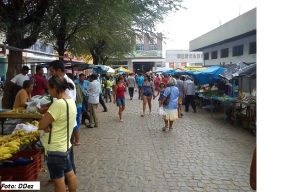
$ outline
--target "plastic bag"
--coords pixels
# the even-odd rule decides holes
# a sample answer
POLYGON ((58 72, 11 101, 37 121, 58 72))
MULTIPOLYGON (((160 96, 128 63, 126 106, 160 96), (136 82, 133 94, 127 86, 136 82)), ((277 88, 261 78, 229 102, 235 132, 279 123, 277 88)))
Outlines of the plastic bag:
POLYGON ((27 133, 33 131, 37 131, 38 129, 38 128, 30 124, 29 125, 23 124, 17 124, 15 129, 14 129, 13 133, 18 131, 19 130, 23 130, 27 133))
POLYGON ((159 114, 160 116, 164 116, 166 114, 164 108, 163 107, 159 107, 159 114))

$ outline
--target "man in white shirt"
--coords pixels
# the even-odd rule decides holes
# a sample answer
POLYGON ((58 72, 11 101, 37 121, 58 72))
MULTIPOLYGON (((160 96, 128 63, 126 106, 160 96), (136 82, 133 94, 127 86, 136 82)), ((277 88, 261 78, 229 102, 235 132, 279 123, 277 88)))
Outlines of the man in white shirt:
POLYGON ((136 83, 136 81, 134 77, 133 73, 131 73, 127 80, 127 84, 129 92, 130 98, 131 101, 133 98, 135 85, 136 83))
POLYGON ((189 78, 185 81, 184 86, 185 102, 185 112, 188 112, 189 111, 189 107, 190 103, 191 103, 194 113, 196 113, 196 105, 194 101, 195 91, 195 86, 194 82, 193 82, 191 77, 187 77, 189 78))
POLYGON ((98 75, 96 74, 92 74, 90 77, 90 81, 89 86, 87 91, 88 93, 89 98, 88 99, 90 118, 90 123, 87 127, 89 128, 98 127, 98 120, 96 112, 97 106, 98 108, 99 99, 100 87, 101 85, 99 81, 98 80, 98 75))
POLYGON ((21 87, 23 86, 23 82, 26 80, 30 80, 29 79, 28 75, 27 75, 29 71, 29 67, 27 66, 23 66, 22 69, 21 73, 17 75, 12 79, 11 78, 11 82, 12 82, 21 87))

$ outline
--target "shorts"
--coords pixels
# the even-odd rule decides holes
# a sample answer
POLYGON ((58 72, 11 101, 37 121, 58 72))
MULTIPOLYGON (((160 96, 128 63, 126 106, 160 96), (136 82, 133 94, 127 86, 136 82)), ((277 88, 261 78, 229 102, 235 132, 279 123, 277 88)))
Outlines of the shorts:
POLYGON ((125 106, 125 98, 117 98, 116 101, 116 103, 118 107, 121 106, 125 106))
POLYGON ((143 96, 151 97, 152 96, 152 92, 148 91, 144 92, 143 91, 143 96))
POLYGON ((182 105, 182 101, 183 101, 182 97, 179 97, 178 100, 178 105, 182 105))
MULTIPOLYGON (((70 154, 67 155, 67 160, 65 164, 63 165, 55 163, 48 163, 47 161, 47 164, 51 180, 52 179, 58 179, 64 177, 66 173, 67 173, 73 170, 71 161, 70 156, 70 154)), ((49 155, 47 156, 51 156, 53 155, 49 155)))

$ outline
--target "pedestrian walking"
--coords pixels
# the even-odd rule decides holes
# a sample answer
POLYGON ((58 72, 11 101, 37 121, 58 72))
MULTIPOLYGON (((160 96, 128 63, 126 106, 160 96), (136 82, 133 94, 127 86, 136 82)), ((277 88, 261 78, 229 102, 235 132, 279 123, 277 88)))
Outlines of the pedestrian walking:
POLYGON ((79 133, 81 118, 82 107, 84 95, 81 89, 79 84, 77 83, 75 83, 76 93, 76 99, 75 104, 76 102, 77 113, 76 118, 77 126, 74 127, 73 134, 73 144, 76 146, 80 145, 80 135, 79 133))
POLYGON ((108 98, 110 103, 112 100, 111 95, 113 83, 112 77, 111 76, 107 76, 106 79, 105 83, 104 81, 105 89, 105 99, 107 104, 108 100, 108 98))
POLYGON ((47 166, 50 174, 50 177, 54 182, 55 191, 66 191, 65 178, 66 176, 69 191, 72 192, 76 191, 77 187, 77 179, 72 165, 71 156, 71 147, 70 139, 74 125, 74 122, 76 122, 76 106, 75 102, 66 92, 67 89, 74 89, 74 85, 66 81, 66 79, 55 75, 50 78, 48 82, 49 88, 49 92, 51 96, 57 98, 50 106, 46 113, 43 116, 39 123, 39 129, 48 133, 43 136, 43 144, 45 149, 47 166))
POLYGON ((160 82, 161 84, 161 79, 159 75, 160 74, 156 74, 155 78, 154 79, 155 90, 158 94, 160 92, 159 90, 160 82))
POLYGON ((102 83, 102 81, 101 76, 100 78, 99 76, 98 81, 100 84, 99 100, 99 101, 103 108, 103 112, 107 112, 107 110, 108 112, 107 107, 103 99, 102 83))
POLYGON ((82 123, 80 124, 86 124, 85 122, 87 119, 90 123, 90 118, 88 112, 88 95, 87 90, 89 85, 89 81, 85 79, 87 78, 86 77, 85 74, 81 73, 80 75, 79 73, 79 79, 75 80, 75 83, 79 84, 80 88, 84 95, 83 99, 82 108, 82 116, 81 121, 82 123))
POLYGON ((159 86, 159 91, 158 91, 156 96, 154 97, 158 97, 159 105, 159 107, 162 107, 163 106, 162 101, 164 97, 163 95, 166 87, 164 83, 161 82, 159 86))
POLYGON ((130 100, 131 100, 133 99, 134 91, 136 83, 133 73, 131 73, 128 78, 127 80, 127 84, 129 92, 130 100))
POLYGON ((89 109, 90 123, 87 127, 89 128, 98 127, 98 120, 96 112, 99 102, 100 84, 97 80, 98 79, 98 75, 96 74, 92 74, 90 77, 90 83, 88 88, 88 92, 89 98, 88 97, 89 109))
POLYGON ((189 112, 189 107, 190 103, 193 109, 194 113, 196 113, 196 105, 194 101, 195 93, 195 85, 191 77, 188 77, 184 84, 185 101, 185 112, 189 112))
POLYGON ((136 79, 138 87, 138 99, 144 100, 143 99, 142 92, 142 88, 144 81, 144 76, 142 74, 138 74, 137 78, 136 79))
POLYGON ((178 119, 178 105, 179 91, 177 87, 175 86, 176 82, 177 81, 173 78, 170 78, 168 82, 167 87, 164 92, 162 102, 164 106, 165 114, 163 117, 164 121, 164 126, 161 130, 166 131, 169 127, 169 131, 173 129, 173 122, 178 119))
POLYGON ((154 93, 154 84, 151 80, 149 76, 145 76, 145 77, 142 88, 143 103, 143 114, 140 116, 143 117, 145 116, 145 112, 147 104, 148 104, 149 109, 149 113, 151 113, 152 103, 151 105, 152 99, 153 98, 155 98, 154 93))
POLYGON ((181 118, 183 116, 182 111, 182 106, 184 91, 184 85, 182 80, 181 80, 179 75, 177 75, 175 76, 176 80, 176 87, 177 87, 179 91, 178 106, 178 117, 181 118))
POLYGON ((123 122, 123 118, 122 114, 125 109, 125 94, 126 86, 124 82, 124 78, 123 76, 119 76, 116 82, 116 84, 113 92, 113 96, 114 100, 113 101, 114 105, 116 103, 119 109, 118 114, 120 122, 123 122))

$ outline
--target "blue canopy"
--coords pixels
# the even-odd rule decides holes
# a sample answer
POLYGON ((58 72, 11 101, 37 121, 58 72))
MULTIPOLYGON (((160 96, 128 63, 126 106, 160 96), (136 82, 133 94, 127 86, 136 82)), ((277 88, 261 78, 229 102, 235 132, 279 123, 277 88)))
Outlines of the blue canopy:
POLYGON ((171 69, 169 70, 168 70, 162 73, 164 75, 175 75, 176 71, 177 70, 171 69))
POLYGON ((221 80, 221 77, 218 75, 224 72, 226 70, 222 67, 216 66, 211 66, 213 67, 208 67, 208 68, 200 72, 194 72, 193 75, 194 79, 200 84, 202 85, 204 84, 208 84, 217 82, 221 80))
POLYGON ((106 69, 104 65, 98 64, 99 65, 95 65, 93 71, 94 69, 94 72, 98 74, 102 74, 107 73, 105 72, 109 69, 106 69))

